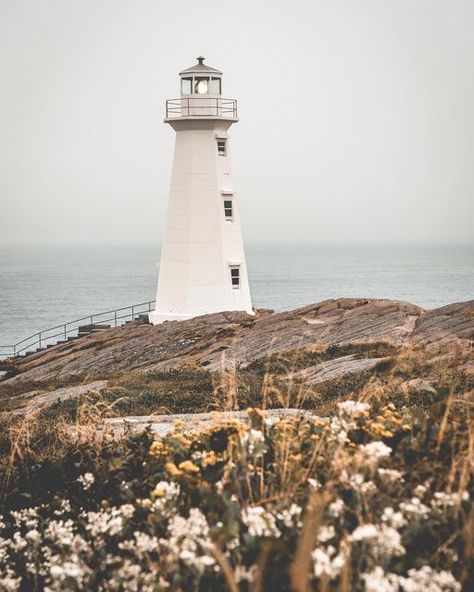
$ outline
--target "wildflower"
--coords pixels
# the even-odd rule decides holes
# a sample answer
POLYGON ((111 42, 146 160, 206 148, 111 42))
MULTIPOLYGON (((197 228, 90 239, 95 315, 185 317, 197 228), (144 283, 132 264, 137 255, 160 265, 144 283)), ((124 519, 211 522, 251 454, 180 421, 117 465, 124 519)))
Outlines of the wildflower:
POLYGON ((242 445, 247 449, 247 453, 250 455, 260 456, 264 451, 263 447, 265 440, 263 433, 259 430, 251 429, 243 435, 241 439, 242 445))
POLYGON ((88 472, 83 475, 80 476, 77 480, 82 486, 84 490, 88 490, 94 484, 95 480, 95 478, 93 474, 89 472, 88 472))
POLYGON ((296 525, 298 528, 301 524, 299 519, 302 511, 301 507, 294 503, 292 503, 289 508, 282 511, 277 514, 277 518, 283 523, 286 528, 292 528, 296 525))
POLYGON ((404 481, 403 477, 401 472, 393 469, 378 468, 377 472, 382 479, 390 483, 399 481, 403 483, 404 481))
POLYGON ((387 457, 391 454, 392 450, 391 448, 380 441, 375 441, 368 444, 359 446, 361 451, 368 459, 376 462, 383 458, 387 457))
POLYGON ((250 535, 256 537, 280 537, 280 532, 276 526, 275 518, 271 513, 266 511, 262 506, 253 506, 242 511, 242 520, 247 527, 250 535))
POLYGON ((188 519, 178 515, 172 518, 168 526, 168 539, 160 539, 160 544, 167 548, 169 552, 189 566, 201 573, 207 568, 215 565, 215 560, 208 553, 212 543, 209 538, 209 526, 205 517, 200 510, 196 508, 191 508, 188 519))
POLYGON ((151 445, 149 451, 150 456, 159 457, 165 452, 165 448, 164 444, 160 441, 154 441, 151 445))
POLYGON ((407 521, 404 516, 401 512, 397 512, 391 507, 386 507, 383 512, 381 518, 382 522, 398 530, 407 524, 407 521))
POLYGON ((36 529, 32 529, 25 534, 25 539, 34 544, 38 543, 40 541, 41 537, 40 533, 36 529))
POLYGON ((180 470, 185 472, 186 473, 194 474, 199 472, 199 467, 194 464, 191 460, 187 460, 180 463, 179 468, 180 470))
POLYGON ((424 592, 429 590, 431 592, 461 592, 461 585, 450 572, 444 571, 438 572, 426 565, 419 569, 409 569, 407 578, 400 578, 400 584, 403 592, 424 592))
POLYGON ((348 400, 338 404, 339 413, 345 416, 351 416, 359 415, 369 410, 369 405, 365 403, 353 401, 354 400, 348 400))
POLYGON ((366 547, 367 555, 371 554, 374 562, 386 561, 395 556, 400 556, 404 554, 405 550, 401 543, 401 535, 397 530, 384 524, 380 525, 368 524, 357 527, 350 536, 351 542, 366 543, 366 547))
POLYGON ((467 491, 460 492, 449 493, 445 492, 435 492, 431 503, 434 508, 441 508, 452 507, 458 505, 463 501, 467 501, 469 499, 469 495, 467 491))
POLYGON ((219 460, 215 452, 213 451, 209 451, 211 452, 204 452, 202 462, 203 466, 212 466, 216 464, 219 460))
POLYGON ((333 546, 329 546, 326 548, 317 548, 312 552, 312 556, 314 564, 314 575, 317 577, 326 576, 330 579, 334 579, 337 578, 345 564, 345 558, 343 554, 336 554, 336 550, 333 546))
POLYGON ((330 504, 328 509, 329 513, 330 516, 335 518, 338 517, 342 514, 345 505, 343 500, 340 498, 330 504))
POLYGON ((321 483, 317 480, 312 478, 308 478, 307 481, 310 487, 313 489, 317 490, 321 488, 322 487, 321 483))
POLYGON ((399 576, 392 573, 385 573, 383 569, 379 566, 376 566, 370 573, 362 574, 361 578, 364 582, 366 592, 399 592, 399 576))
POLYGON ((416 497, 423 498, 427 491, 428 491, 428 487, 426 485, 422 484, 419 484, 414 490, 414 492, 413 492, 416 497))
POLYGON ((182 475, 182 471, 178 469, 174 463, 170 462, 167 462, 165 466, 165 470, 170 476, 175 477, 182 475))
POLYGON ((428 517, 430 511, 429 507, 422 503, 419 498, 414 497, 408 502, 401 502, 399 508, 408 519, 419 518, 423 519, 428 517))
POLYGON ((330 525, 328 526, 323 526, 320 530, 317 538, 319 542, 327 542, 334 538, 336 534, 334 527, 334 526, 330 525))

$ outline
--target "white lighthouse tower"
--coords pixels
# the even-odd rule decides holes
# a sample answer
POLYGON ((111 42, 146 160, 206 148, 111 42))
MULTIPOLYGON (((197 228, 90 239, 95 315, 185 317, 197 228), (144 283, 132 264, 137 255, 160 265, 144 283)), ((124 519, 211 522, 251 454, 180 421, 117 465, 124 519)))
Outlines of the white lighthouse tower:
POLYGON ((236 100, 221 98, 221 72, 204 64, 204 58, 198 57, 198 63, 180 73, 181 95, 180 99, 166 100, 166 121, 176 132, 175 148, 166 224, 162 248, 155 310, 150 313, 150 323, 157 324, 169 320, 182 320, 204 314, 225 311, 244 311, 253 315, 237 200, 232 178, 228 130, 232 124, 238 121, 236 100))

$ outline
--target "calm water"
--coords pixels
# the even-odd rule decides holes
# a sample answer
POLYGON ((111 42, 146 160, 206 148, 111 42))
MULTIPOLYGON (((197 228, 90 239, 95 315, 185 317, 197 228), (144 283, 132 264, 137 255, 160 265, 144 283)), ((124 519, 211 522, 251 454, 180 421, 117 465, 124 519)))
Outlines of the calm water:
MULTIPOLYGON (((247 249, 247 254, 253 302, 255 306, 284 310, 329 298, 346 296, 381 297, 405 300, 428 308, 474 298, 474 247, 315 247, 257 247, 247 249)), ((159 249, 151 247, 98 247, 26 248, 0 248, 0 345, 11 344, 39 330, 92 313, 152 300, 155 296, 159 249)))

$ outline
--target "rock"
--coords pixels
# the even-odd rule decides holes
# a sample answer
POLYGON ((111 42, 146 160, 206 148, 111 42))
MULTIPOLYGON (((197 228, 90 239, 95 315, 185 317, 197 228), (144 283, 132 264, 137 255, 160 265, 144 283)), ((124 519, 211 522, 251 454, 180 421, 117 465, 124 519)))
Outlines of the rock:
MULTIPOLYGON (((276 353, 286 354, 301 348, 321 346, 384 342, 397 346, 429 348, 433 355, 451 354, 458 350, 472 354, 472 342, 474 335, 474 301, 454 304, 432 310, 425 310, 409 303, 382 299, 345 298, 337 300, 329 300, 290 311, 278 313, 263 312, 251 317, 242 312, 229 312, 206 315, 185 321, 165 323, 157 326, 132 324, 107 330, 53 347, 15 362, 16 375, 3 381, 2 384, 19 385, 31 382, 78 381, 105 379, 127 372, 164 371, 183 368, 205 368, 212 371, 228 368, 243 368, 251 363, 276 353)), ((353 359, 340 361, 332 367, 327 365, 325 372, 344 372, 378 363, 353 359)), ((324 376, 323 369, 314 368, 308 372, 315 380, 317 375, 324 376)), ((472 367, 472 356, 466 367, 472 367)))
POLYGON ((371 358, 355 359, 355 355, 347 355, 312 366, 306 368, 297 372, 290 373, 285 379, 288 380, 297 380, 307 384, 318 384, 339 378, 346 375, 362 372, 373 369, 381 362, 388 359, 384 357, 378 358, 371 358))
POLYGON ((67 387, 45 392, 40 390, 30 391, 10 398, 10 400, 21 404, 24 400, 25 406, 13 409, 12 414, 17 415, 23 415, 27 413, 38 411, 41 407, 49 406, 59 401, 64 401, 68 399, 75 398, 88 393, 99 393, 105 389, 107 385, 108 380, 101 380, 82 385, 67 387))
MULTIPOLYGON (((175 423, 179 421, 182 425, 183 431, 197 430, 198 431, 221 424, 236 423, 249 424, 250 420, 247 411, 222 411, 222 412, 187 414, 132 416, 106 419, 105 422, 115 433, 119 434, 124 432, 128 429, 135 431, 140 431, 146 428, 150 428, 157 436, 165 436, 173 427, 175 423)), ((283 408, 264 411, 265 419, 268 423, 275 423, 285 418, 292 417, 299 417, 304 418, 313 417, 314 413, 300 409, 283 408)))

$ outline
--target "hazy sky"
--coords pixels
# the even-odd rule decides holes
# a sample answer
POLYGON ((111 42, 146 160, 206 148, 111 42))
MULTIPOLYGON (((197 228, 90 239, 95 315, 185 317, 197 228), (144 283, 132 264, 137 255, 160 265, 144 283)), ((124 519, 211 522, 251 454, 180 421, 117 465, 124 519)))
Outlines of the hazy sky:
POLYGON ((245 239, 249 243, 308 242, 472 242, 474 219, 474 0, 0 0, 0 243, 159 243, 162 235, 173 153, 173 130, 163 123, 165 99, 179 96, 178 71, 192 65, 198 55, 224 72, 223 95, 238 99, 241 121, 230 130, 234 178, 241 211, 245 239))

